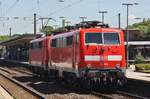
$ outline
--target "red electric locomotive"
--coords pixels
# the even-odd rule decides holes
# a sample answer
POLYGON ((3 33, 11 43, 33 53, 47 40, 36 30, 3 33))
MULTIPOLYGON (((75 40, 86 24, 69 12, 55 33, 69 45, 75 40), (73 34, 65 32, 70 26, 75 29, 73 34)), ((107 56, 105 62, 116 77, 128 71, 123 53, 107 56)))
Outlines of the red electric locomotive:
POLYGON ((44 74, 48 72, 48 63, 49 59, 50 47, 50 36, 46 36, 48 37, 44 37, 33 40, 30 42, 29 57, 29 64, 33 66, 32 67, 33 72, 34 72, 41 75, 46 75, 44 74))
POLYGON ((91 86, 92 85, 110 85, 123 86, 126 82, 125 73, 126 67, 125 54, 124 39, 124 35, 122 31, 118 29, 112 28, 94 27, 90 27, 92 28, 82 28, 77 30, 73 30, 69 32, 64 32, 54 35, 50 37, 46 37, 43 39, 35 40, 31 41, 31 45, 35 43, 39 42, 42 40, 47 43, 42 43, 44 48, 43 49, 31 47, 30 52, 30 62, 31 64, 35 63, 39 63, 41 67, 47 71, 49 75, 49 76, 54 77, 61 78, 70 83, 79 83, 79 82, 87 87, 91 86))
POLYGON ((115 84, 123 85, 125 82, 125 78, 124 74, 126 69, 125 57, 124 38, 123 32, 117 29, 107 28, 90 28, 88 29, 83 29, 75 31, 64 33, 59 34, 52 36, 51 37, 51 50, 49 63, 51 64, 49 68, 54 68, 59 72, 57 72, 59 76, 64 78, 67 80, 72 81, 77 80, 74 78, 79 78, 81 81, 89 84, 93 83, 100 84, 101 81, 106 82, 117 83, 115 84))

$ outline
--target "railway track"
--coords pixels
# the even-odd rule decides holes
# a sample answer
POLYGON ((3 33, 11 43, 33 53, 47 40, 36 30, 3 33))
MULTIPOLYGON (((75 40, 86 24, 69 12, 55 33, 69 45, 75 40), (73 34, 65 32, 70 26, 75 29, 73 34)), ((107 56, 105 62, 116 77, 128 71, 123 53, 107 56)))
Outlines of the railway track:
MULTIPOLYGON (((54 81, 55 82, 45 82, 46 85, 48 85, 52 86, 49 84, 53 83, 52 89, 52 93, 51 94, 51 89, 50 91, 48 86, 47 88, 46 86, 47 90, 46 88, 45 90, 45 86, 43 86, 39 87, 40 90, 41 88, 43 92, 40 92, 37 90, 39 89, 35 90, 39 92, 38 94, 43 97, 39 98, 28 98, 24 97, 26 98, 22 97, 20 98, 20 96, 23 96, 21 95, 19 95, 19 96, 11 92, 13 95, 14 96, 18 96, 19 98, 16 99, 78 99, 78 98, 81 99, 86 99, 90 97, 93 99, 99 99, 99 97, 92 95, 89 94, 88 96, 87 93, 84 93, 80 91, 80 92, 75 91, 75 90, 70 88, 70 89, 59 84, 54 81), (50 92, 45 92, 48 94, 42 93, 46 90, 50 92), (54 92, 56 93, 53 93, 54 92)), ((29 71, 24 71, 19 69, 15 67, 14 68, 0 67, 0 77, 1 79, 0 80, 4 78, 1 78, 1 73, 6 75, 10 78, 12 79, 14 78, 18 78, 17 77, 19 73, 21 77, 22 76, 23 76, 22 74, 31 76, 33 74, 28 72, 29 71)), ((30 85, 30 84, 27 79, 27 82, 21 82, 19 81, 21 80, 17 79, 17 84, 18 82, 22 84, 21 85, 25 84, 29 85, 28 84, 30 85)), ((39 83, 39 86, 42 81, 43 83, 42 79, 39 79, 39 81, 34 83, 35 85, 33 87, 37 84, 38 85, 39 83)), ((32 89, 27 86, 28 89, 32 91, 32 89)), ((16 91, 17 90, 20 88, 16 87, 16 91)), ((36 79, 40 78, 36 76, 36 78, 34 79, 36 79)), ((0 85, 1 83, 3 84, 5 84, 0 81, 0 85)), ((5 86, 7 90, 7 88, 5 85, 4 88, 5 86)), ((33 86, 29 86, 31 87, 33 86)), ((35 92, 34 90, 33 92, 35 92)), ((15 79, 14 80, 16 81, 15 79)))
MULTIPOLYGON (((95 96, 98 96, 104 98, 104 99, 146 99, 145 97, 142 97, 137 95, 134 95, 129 93, 125 93, 125 92, 118 91, 114 93, 111 93, 111 94, 109 93, 109 94, 106 94, 106 93, 95 92, 95 91, 92 91, 91 94, 95 95, 95 96)), ((147 99, 148 99, 148 98, 147 99)))
POLYGON ((0 82, 1 86, 2 86, 14 97, 18 99, 44 99, 46 98, 39 93, 26 86, 18 81, 7 75, 9 74, 11 75, 12 73, 12 75, 15 73, 5 70, 7 69, 0 68, 0 82))
MULTIPOLYGON (((88 93, 94 96, 96 96, 103 99, 103 98, 106 99, 145 99, 147 98, 136 95, 126 92, 122 91, 117 91, 113 93, 108 93, 110 94, 105 93, 101 92, 103 93, 96 91, 89 91, 91 92, 86 92, 84 93, 88 93)), ((14 71, 18 71, 16 72, 24 73, 28 75, 33 75, 33 74, 27 71, 21 70, 20 69, 22 68, 18 69, 18 67, 12 67, 14 68, 10 68, 14 71)), ((8 70, 2 69, 4 71, 10 74, 14 74, 15 73, 8 70)), ((0 69, 1 71, 1 67, 0 69)), ((81 91, 80 89, 79 91, 81 91)))

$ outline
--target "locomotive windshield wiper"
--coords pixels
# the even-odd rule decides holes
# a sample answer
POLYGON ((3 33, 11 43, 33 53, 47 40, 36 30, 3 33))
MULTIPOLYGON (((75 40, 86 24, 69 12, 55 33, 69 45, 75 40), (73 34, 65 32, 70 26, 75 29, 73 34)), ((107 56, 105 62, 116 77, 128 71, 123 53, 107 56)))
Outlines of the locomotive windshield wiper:
POLYGON ((89 43, 95 45, 100 44, 98 43, 89 43))
POLYGON ((87 43, 89 44, 85 44, 88 45, 97 45, 102 43, 87 43))

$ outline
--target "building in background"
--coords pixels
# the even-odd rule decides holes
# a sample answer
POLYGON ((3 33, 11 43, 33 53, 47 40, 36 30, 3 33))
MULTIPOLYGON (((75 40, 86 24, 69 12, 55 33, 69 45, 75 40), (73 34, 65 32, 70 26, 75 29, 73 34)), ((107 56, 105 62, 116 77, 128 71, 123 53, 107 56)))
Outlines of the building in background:
MULTIPOLYGON (((129 46, 129 62, 134 62, 136 57, 138 54, 138 53, 142 53, 141 54, 145 59, 145 61, 149 61, 150 63, 150 38, 148 37, 143 38, 142 35, 143 37, 143 32, 142 34, 139 30, 135 30, 131 29, 133 30, 129 30, 129 44, 128 42, 129 46)), ((127 30, 123 30, 125 34, 126 34, 126 31, 127 30)), ((126 40, 126 35, 125 36, 125 42, 126 40)), ((126 41, 125 44, 126 46, 126 41)))
POLYGON ((40 34, 35 35, 33 34, 24 34, 22 35, 13 37, 8 40, 4 41, 0 43, 2 49, 1 50, 1 57, 5 58, 6 59, 20 61, 28 61, 28 56, 29 46, 29 42, 34 39, 41 36, 40 34))

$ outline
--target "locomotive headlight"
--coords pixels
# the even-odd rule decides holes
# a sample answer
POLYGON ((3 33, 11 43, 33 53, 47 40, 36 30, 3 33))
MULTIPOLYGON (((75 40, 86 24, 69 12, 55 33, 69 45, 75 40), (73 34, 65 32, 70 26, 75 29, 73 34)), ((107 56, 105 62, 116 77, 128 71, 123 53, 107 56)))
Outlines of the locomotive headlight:
POLYGON ((92 67, 90 63, 89 65, 88 63, 87 68, 91 68, 92 67))
POLYGON ((120 64, 116 64, 116 68, 119 69, 120 69, 120 64))

